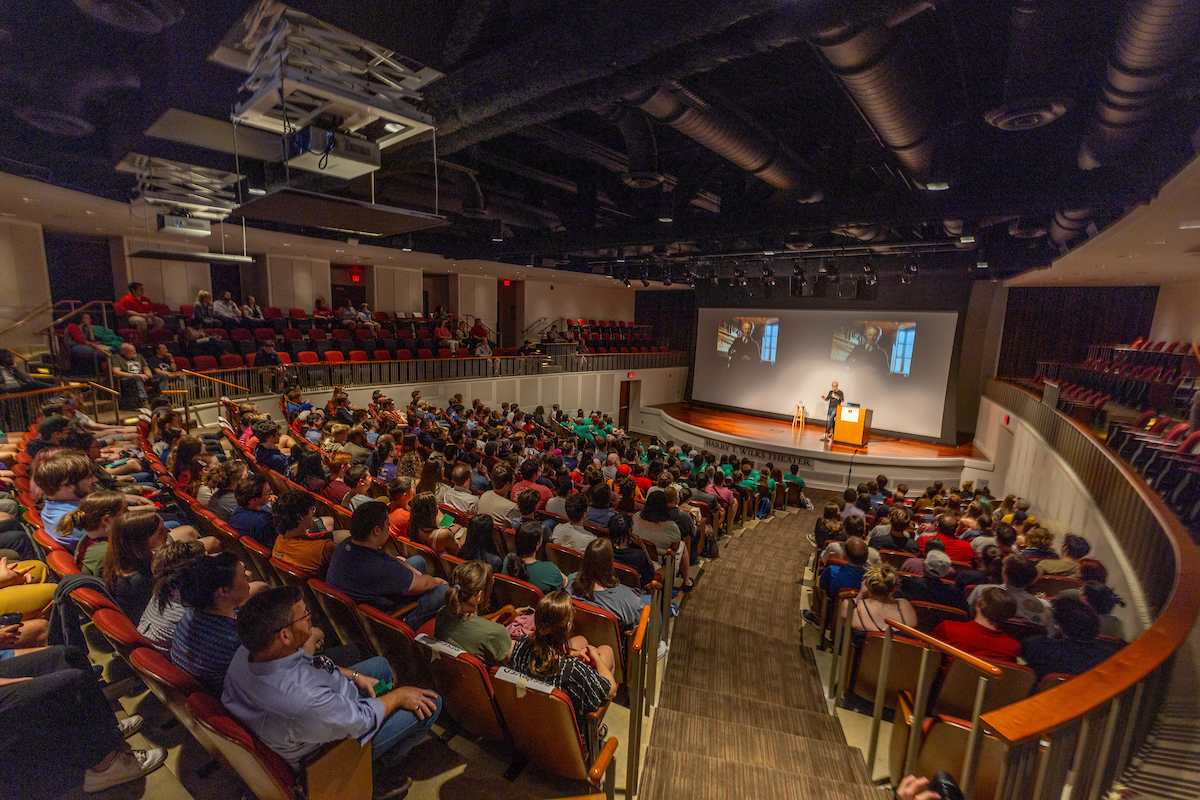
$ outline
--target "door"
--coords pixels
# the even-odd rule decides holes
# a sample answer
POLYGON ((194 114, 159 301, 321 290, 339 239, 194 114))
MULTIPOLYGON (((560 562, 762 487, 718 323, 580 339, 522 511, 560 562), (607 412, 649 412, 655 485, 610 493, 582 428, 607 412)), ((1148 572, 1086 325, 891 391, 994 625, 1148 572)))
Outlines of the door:
POLYGON ((523 340, 522 336, 524 325, 524 281, 501 280, 497 288, 497 335, 501 346, 506 347, 520 346, 523 340))
POLYGON ((618 413, 618 427, 624 430, 628 430, 629 418, 630 381, 620 381, 620 393, 618 413))

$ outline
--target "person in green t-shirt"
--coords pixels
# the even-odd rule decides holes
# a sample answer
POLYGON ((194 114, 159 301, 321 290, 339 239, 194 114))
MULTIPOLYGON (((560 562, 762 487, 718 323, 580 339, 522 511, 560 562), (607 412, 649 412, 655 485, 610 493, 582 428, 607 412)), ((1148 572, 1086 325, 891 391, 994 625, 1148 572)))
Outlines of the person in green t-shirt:
POLYGON ((575 420, 573 431, 576 436, 587 441, 592 441, 594 437, 592 426, 581 417, 575 420))
POLYGON ((784 474, 784 481, 787 483, 794 483, 798 484, 800 489, 804 488, 806 484, 802 477, 798 475, 799 464, 792 464, 789 469, 789 472, 784 474))
POLYGON ((512 641, 504 625, 517 615, 510 606, 490 616, 479 616, 480 610, 486 606, 492 583, 492 568, 483 561, 475 560, 458 565, 453 572, 450 589, 445 596, 445 604, 437 613, 434 631, 435 637, 463 650, 487 664, 502 664, 507 662, 512 650, 512 641))
POLYGON ((81 500, 77 508, 65 514, 59 522, 57 530, 52 532, 67 536, 74 530, 83 531, 84 535, 76 548, 76 563, 85 574, 102 577, 102 566, 113 522, 127 509, 126 497, 118 492, 98 490, 90 493, 81 500))
POLYGON ((538 560, 535 555, 543 540, 543 527, 540 522, 532 521, 521 524, 516 530, 515 543, 516 554, 509 553, 505 558, 502 569, 506 575, 532 584, 544 593, 548 593, 562 589, 565 585, 566 578, 554 563, 538 560))

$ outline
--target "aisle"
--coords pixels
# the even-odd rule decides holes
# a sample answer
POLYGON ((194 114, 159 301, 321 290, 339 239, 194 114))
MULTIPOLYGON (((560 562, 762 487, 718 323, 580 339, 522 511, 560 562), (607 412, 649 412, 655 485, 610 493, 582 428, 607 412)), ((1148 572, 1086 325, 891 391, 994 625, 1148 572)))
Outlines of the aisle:
POLYGON ((882 793, 872 786, 860 751, 847 745, 838 722, 829 714, 811 650, 800 645, 802 578, 811 549, 806 538, 817 512, 794 511, 751 526, 727 543, 719 560, 709 562, 678 616, 648 747, 639 797, 645 800, 775 798, 814 800, 880 800, 882 793))

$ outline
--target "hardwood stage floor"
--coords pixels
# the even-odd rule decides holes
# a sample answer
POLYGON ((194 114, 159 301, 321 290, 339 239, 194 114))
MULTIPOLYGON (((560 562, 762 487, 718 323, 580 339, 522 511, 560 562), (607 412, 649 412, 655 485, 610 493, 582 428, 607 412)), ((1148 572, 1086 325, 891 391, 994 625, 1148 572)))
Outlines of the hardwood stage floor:
MULTIPOLYGON (((855 451, 853 447, 821 441, 824 426, 811 424, 792 430, 790 423, 751 415, 705 408, 683 403, 671 403, 654 406, 679 422, 720 433, 764 443, 824 452, 851 454, 855 451)), ((867 447, 858 452, 882 456, 906 458, 965 458, 986 460, 985 456, 970 443, 956 447, 871 434, 867 447)))

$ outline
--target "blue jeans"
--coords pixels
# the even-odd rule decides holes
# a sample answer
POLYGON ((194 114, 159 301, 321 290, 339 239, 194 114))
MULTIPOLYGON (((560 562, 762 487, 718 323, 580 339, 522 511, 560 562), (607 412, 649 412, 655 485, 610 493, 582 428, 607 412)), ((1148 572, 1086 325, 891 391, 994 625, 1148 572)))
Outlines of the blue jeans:
POLYGON ((827 422, 825 434, 827 436, 831 435, 834 428, 837 407, 836 406, 829 408, 827 414, 827 422))
MULTIPOLYGON (((402 621, 415 630, 434 617, 445 602, 445 595, 450 587, 446 585, 441 585, 415 598, 418 604, 417 608, 407 614, 402 621)), ((407 557, 405 562, 419 573, 424 573, 426 566, 425 559, 420 556, 407 557)))
MULTIPOLYGON (((442 708, 441 698, 437 697, 434 702, 436 706, 435 712, 421 721, 411 712, 400 709, 388 716, 372 738, 372 757, 374 761, 385 760, 391 764, 399 763, 414 747, 424 739, 439 716, 442 708)), ((351 668, 376 679, 390 682, 395 680, 387 659, 376 656, 355 665, 351 668)))

